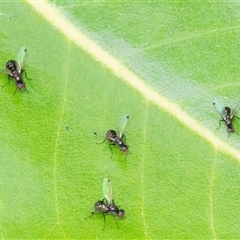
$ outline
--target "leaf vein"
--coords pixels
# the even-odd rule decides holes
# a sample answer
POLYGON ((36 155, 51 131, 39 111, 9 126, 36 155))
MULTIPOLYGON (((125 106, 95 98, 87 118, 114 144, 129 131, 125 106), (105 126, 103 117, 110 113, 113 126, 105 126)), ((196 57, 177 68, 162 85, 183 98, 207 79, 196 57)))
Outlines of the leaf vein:
MULTIPOLYGON (((60 112, 59 122, 58 124, 56 138, 54 150, 53 163, 53 181, 55 202, 56 218, 58 226, 60 224, 59 209, 58 191, 57 184, 57 155, 59 146, 61 127, 62 127, 63 117, 65 110, 66 94, 67 90, 68 78, 66 77, 64 77, 65 81, 64 91, 63 93, 62 104, 60 112)), ((66 72, 65 70, 64 72, 66 72)))
POLYGON ((214 227, 214 214, 213 197, 213 193, 214 183, 215 173, 217 157, 217 151, 215 148, 215 153, 212 169, 210 181, 210 228, 212 232, 213 238, 214 239, 216 239, 216 233, 214 227))

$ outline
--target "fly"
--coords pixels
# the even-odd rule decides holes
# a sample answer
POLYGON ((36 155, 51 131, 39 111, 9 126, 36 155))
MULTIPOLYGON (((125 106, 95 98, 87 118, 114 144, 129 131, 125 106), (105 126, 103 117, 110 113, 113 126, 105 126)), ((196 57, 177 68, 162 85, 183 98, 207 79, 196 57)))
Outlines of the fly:
MULTIPOLYGON (((125 114, 121 119, 119 124, 118 133, 116 132, 118 131, 112 130, 113 129, 107 131, 106 136, 103 142, 100 143, 100 144, 105 142, 107 140, 110 142, 109 147, 111 151, 111 155, 110 159, 111 159, 113 154, 111 146, 117 146, 123 153, 127 154, 129 149, 129 147, 126 143, 126 138, 124 134, 124 130, 126 126, 127 122, 129 118, 129 115, 125 114)), ((96 131, 94 134, 97 135, 96 131)))
POLYGON ((125 211, 123 209, 119 209, 118 205, 117 207, 116 205, 113 198, 113 194, 112 187, 110 179, 106 178, 104 178, 103 183, 103 190, 104 198, 105 198, 109 208, 109 213, 116 216, 120 217, 120 218, 124 216, 125 215, 125 211))
MULTIPOLYGON (((30 80, 27 76, 26 71, 23 67, 25 56, 26 58, 27 49, 24 47, 22 47, 18 54, 17 59, 17 61, 13 60, 9 60, 6 64, 6 68, 5 71, 7 74, 10 82, 10 78, 13 79, 14 82, 16 86, 16 90, 24 91, 24 90, 28 92, 28 91, 26 88, 26 84, 23 79, 22 74, 25 73, 25 77, 30 80)), ((3 87, 7 85, 5 84, 5 85, 3 87)), ((15 90, 15 92, 14 95, 16 92, 15 90)))
POLYGON ((227 106, 223 107, 222 106, 217 100, 214 100, 213 103, 214 106, 217 111, 221 117, 220 121, 219 119, 219 124, 221 125, 222 120, 225 124, 227 128, 227 131, 229 134, 235 131, 233 124, 233 120, 235 117, 238 118, 240 117, 235 116, 240 108, 240 100, 238 100, 232 109, 228 107, 227 106))
MULTIPOLYGON (((124 216, 125 215, 125 211, 123 209, 119 209, 119 207, 115 205, 113 198, 112 191, 111 183, 109 179, 105 178, 104 177, 103 184, 103 192, 104 196, 103 200, 98 200, 94 205, 94 212, 92 212, 90 216, 84 219, 88 219, 89 218, 96 213, 102 213, 103 215, 104 221, 104 225, 102 230, 106 229, 105 228, 106 221, 105 214, 107 214, 107 213, 113 216, 114 217, 116 216, 120 218, 124 216)), ((119 227, 116 219, 114 218, 116 222, 118 228, 119 230, 119 227)))

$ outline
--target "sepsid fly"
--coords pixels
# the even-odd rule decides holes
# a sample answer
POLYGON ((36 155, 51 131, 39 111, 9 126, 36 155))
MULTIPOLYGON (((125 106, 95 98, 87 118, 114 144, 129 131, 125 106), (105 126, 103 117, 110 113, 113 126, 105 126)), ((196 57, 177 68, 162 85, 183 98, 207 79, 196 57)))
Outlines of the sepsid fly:
MULTIPOLYGON (((13 80, 16 86, 16 90, 19 89, 20 91, 24 91, 24 90, 28 92, 26 88, 26 84, 23 79, 22 74, 25 73, 25 77, 30 80, 27 76, 25 69, 23 67, 24 61, 27 53, 27 49, 24 47, 22 47, 19 52, 17 57, 17 61, 13 60, 9 60, 6 64, 5 72, 8 76, 10 82, 10 78, 13 80)), ((9 82, 8 83, 3 86, 3 87, 7 85, 9 82)), ((16 92, 15 90, 15 92, 14 95, 16 92)))
POLYGON ((104 197, 103 200, 98 200, 94 205, 94 207, 95 211, 91 213, 91 215, 84 219, 88 219, 89 218, 96 213, 102 213, 103 215, 104 221, 104 225, 102 230, 106 229, 105 228, 106 221, 105 216, 107 213, 113 216, 116 222, 118 229, 119 229, 118 223, 115 217, 119 217, 120 218, 124 217, 125 213, 125 211, 117 206, 116 205, 113 199, 113 193, 111 183, 109 179, 108 178, 104 178, 103 183, 103 193, 104 197))
MULTIPOLYGON (((106 136, 104 141, 99 144, 103 143, 107 140, 110 142, 109 147, 111 151, 111 157, 110 157, 111 159, 113 154, 111 146, 116 146, 125 154, 127 154, 129 149, 129 147, 126 143, 126 138, 124 134, 124 131, 128 121, 129 117, 129 115, 125 114, 121 119, 119 124, 118 131, 117 133, 114 129, 113 131, 112 129, 107 131, 106 136)), ((97 133, 94 134, 97 135, 97 133)))
POLYGON ((233 124, 233 121, 235 117, 238 118, 236 115, 240 108, 240 100, 238 100, 232 109, 226 106, 224 107, 216 100, 214 100, 213 103, 214 106, 217 111, 221 117, 220 121, 219 119, 219 124, 221 125, 222 120, 225 124, 227 128, 227 131, 229 134, 235 131, 233 124))
POLYGON ((104 178, 103 183, 103 190, 104 198, 105 198, 109 209, 109 213, 113 215, 117 216, 121 218, 122 217, 125 215, 125 211, 123 209, 119 209, 118 205, 117 207, 114 201, 112 187, 110 179, 106 178, 104 178))

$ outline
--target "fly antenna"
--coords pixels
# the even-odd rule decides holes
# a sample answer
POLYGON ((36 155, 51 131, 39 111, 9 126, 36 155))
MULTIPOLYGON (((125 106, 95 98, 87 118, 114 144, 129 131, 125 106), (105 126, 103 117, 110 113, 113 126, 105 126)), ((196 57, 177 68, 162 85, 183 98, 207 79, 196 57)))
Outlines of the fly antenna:
POLYGON ((84 219, 86 219, 84 220, 88 219, 94 215, 96 211, 95 211, 93 212, 92 212, 90 216, 86 218, 82 218, 84 219))
POLYGON ((95 135, 101 137, 105 139, 101 142, 100 143, 96 143, 96 144, 100 144, 104 143, 107 139, 105 137, 98 135, 95 131, 94 133, 95 135))

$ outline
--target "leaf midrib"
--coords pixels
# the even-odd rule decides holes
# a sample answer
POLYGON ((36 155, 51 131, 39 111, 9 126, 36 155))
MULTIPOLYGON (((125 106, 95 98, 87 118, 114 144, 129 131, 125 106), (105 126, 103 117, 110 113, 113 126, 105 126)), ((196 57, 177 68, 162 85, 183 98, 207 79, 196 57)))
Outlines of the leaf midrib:
MULTIPOLYGON (((173 116, 184 125, 213 145, 215 149, 216 149, 231 156, 240 161, 240 151, 220 139, 210 131, 204 127, 195 119, 182 110, 178 105, 161 95, 150 87, 139 77, 124 65, 89 38, 62 15, 57 8, 46 2, 43 2, 27 1, 35 10, 43 15, 46 19, 69 39, 76 43, 80 47, 90 54, 96 61, 98 61, 133 88, 133 89, 137 91, 146 99, 173 116)), ((237 27, 233 27, 231 28, 218 29, 221 30, 231 29, 237 27)), ((204 34, 210 34, 214 32, 210 31, 204 34)))

